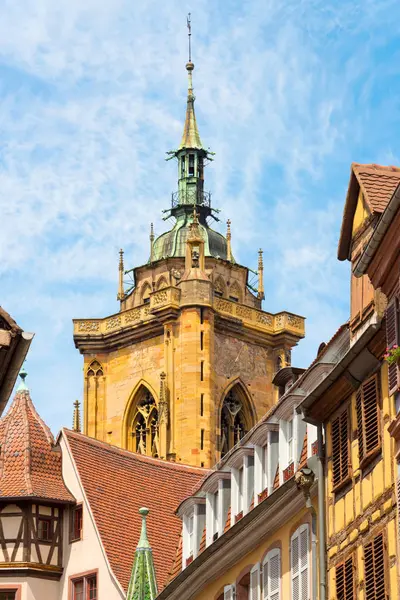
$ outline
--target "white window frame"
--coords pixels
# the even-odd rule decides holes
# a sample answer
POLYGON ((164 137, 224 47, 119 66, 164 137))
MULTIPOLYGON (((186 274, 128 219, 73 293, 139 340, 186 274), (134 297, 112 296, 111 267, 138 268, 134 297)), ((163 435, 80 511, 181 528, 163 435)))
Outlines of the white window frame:
POLYGON ((194 529, 195 519, 194 511, 189 515, 188 516, 187 524, 188 546, 188 557, 193 556, 194 554, 194 543, 195 533, 194 529))
POLYGON ((263 594, 262 596, 263 600, 281 600, 281 552, 280 548, 274 548, 268 552, 262 563, 262 584, 263 594), (271 562, 278 557, 278 584, 276 588, 271 590, 271 568, 270 570, 271 562), (266 571, 268 574, 266 577, 266 571))
POLYGON ((231 585, 224 586, 224 600, 235 600, 236 596, 236 589, 235 584, 231 584, 231 585))
POLYGON ((289 420, 288 419, 286 426, 287 446, 288 448, 287 453, 288 451, 287 461, 288 465, 287 466, 294 462, 294 453, 295 455, 294 448, 294 420, 293 418, 289 420))
POLYGON ((309 600, 310 596, 310 529, 309 524, 302 524, 294 533, 291 538, 291 543, 290 548, 291 552, 290 561, 291 583, 291 600, 309 600), (303 590, 303 578, 302 574, 306 571, 307 575, 305 579, 307 587, 303 590), (298 577, 298 585, 297 590, 299 592, 295 594, 295 581, 298 577), (295 554, 295 544, 297 544, 297 561, 295 554), (304 542, 306 542, 306 547, 304 547, 304 542))
POLYGON ((249 600, 260 600, 260 563, 253 566, 250 572, 249 595, 249 600), (256 583, 256 587, 254 589, 253 583, 255 579, 256 583))
POLYGON ((206 548, 213 543, 215 533, 218 533, 218 500, 219 496, 218 491, 212 492, 207 492, 206 495, 206 548))

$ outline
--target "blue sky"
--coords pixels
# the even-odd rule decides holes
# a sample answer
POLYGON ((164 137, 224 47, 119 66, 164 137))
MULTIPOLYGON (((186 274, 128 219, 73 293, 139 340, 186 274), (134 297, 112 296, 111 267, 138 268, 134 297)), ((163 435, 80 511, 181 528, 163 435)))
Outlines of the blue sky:
POLYGON ((30 387, 35 404, 54 432, 71 422, 73 401, 82 396, 82 359, 73 346, 71 318, 104 316, 119 310, 116 302, 118 249, 124 247, 127 268, 147 261, 149 222, 154 221, 157 234, 165 228, 160 216, 176 186, 176 165, 164 162, 165 152, 178 146, 185 112, 187 42, 186 13, 192 12, 194 76, 197 118, 203 142, 216 152, 215 161, 207 170, 207 189, 212 190, 214 206, 221 208, 221 231, 227 218, 231 218, 235 259, 256 269, 258 247, 264 247, 266 292, 265 311, 289 310, 307 316, 307 336, 294 352, 294 363, 305 367, 313 358, 320 342, 328 339, 348 315, 349 267, 336 259, 336 250, 351 161, 399 165, 400 29, 400 3, 388 0, 353 2, 306 0, 197 0, 194 4, 185 0, 129 2, 125 0, 0 0, 0 215, 0 302, 25 330, 36 332, 27 363, 30 387))

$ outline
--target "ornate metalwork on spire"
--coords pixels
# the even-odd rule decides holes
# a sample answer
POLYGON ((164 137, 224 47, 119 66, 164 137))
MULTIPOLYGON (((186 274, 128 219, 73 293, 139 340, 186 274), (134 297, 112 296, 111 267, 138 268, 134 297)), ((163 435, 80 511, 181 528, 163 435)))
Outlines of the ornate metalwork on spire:
POLYGON ((19 373, 19 378, 20 376, 21 380, 18 386, 17 391, 29 391, 29 389, 25 381, 26 377, 27 377, 27 373, 23 365, 19 373))
POLYGON ((146 518, 149 513, 149 509, 140 507, 139 511, 142 521, 141 535, 136 549, 132 573, 127 593, 126 600, 154 600, 158 593, 152 550, 147 535, 146 518))
POLYGON ((263 272, 263 251, 260 247, 258 254, 259 255, 258 260, 258 298, 262 300, 265 299, 264 289, 263 272))
POLYGON ((226 236, 227 244, 227 259, 228 261, 232 261, 231 241, 231 222, 229 218, 227 221, 227 232, 226 236))
POLYGON ((154 231, 154 227, 152 222, 150 225, 150 233, 149 237, 150 241, 150 262, 153 262, 154 256, 154 238, 155 240, 154 231))
POLYGON ((80 407, 80 403, 77 399, 74 403, 73 420, 73 430, 80 433, 81 432, 81 428, 80 407))
POLYGON ((120 249, 119 254, 119 284, 118 289, 117 300, 122 301, 125 297, 124 286, 123 282, 124 270, 124 261, 123 257, 124 253, 123 249, 120 249))

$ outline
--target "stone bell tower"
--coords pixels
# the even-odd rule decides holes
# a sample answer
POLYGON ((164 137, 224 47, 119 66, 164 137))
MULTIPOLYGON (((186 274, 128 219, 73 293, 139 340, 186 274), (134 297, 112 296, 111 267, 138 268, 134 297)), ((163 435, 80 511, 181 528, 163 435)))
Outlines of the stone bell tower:
POLYGON ((189 82, 184 130, 180 146, 167 154, 178 164, 178 189, 172 196, 168 213, 175 221, 172 229, 155 238, 151 228, 149 261, 145 264, 125 271, 122 250, 120 255, 118 299, 120 303, 119 312, 101 319, 74 319, 74 342, 84 358, 84 408, 83 429, 86 434, 137 452, 208 468, 225 453, 260 419, 276 400, 272 382, 275 371, 289 362, 291 349, 304 335, 304 318, 285 312, 271 314, 261 309, 264 296, 262 253, 258 256, 258 290, 251 286, 248 267, 237 264, 232 255, 230 221, 226 238, 211 228, 209 222, 217 216, 211 205, 211 193, 204 191, 204 169, 214 156, 202 146, 195 115, 192 77, 194 65, 190 59, 186 66, 189 82), (126 290, 124 278, 132 277, 132 285, 126 290))

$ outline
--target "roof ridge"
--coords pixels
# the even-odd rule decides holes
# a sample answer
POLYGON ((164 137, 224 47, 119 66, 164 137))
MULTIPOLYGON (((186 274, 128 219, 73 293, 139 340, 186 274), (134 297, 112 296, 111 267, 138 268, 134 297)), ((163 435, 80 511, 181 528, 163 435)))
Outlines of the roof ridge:
POLYGON ((28 442, 25 447, 24 460, 24 476, 27 486, 27 490, 29 494, 33 494, 33 488, 31 474, 31 439, 28 416, 27 411, 28 402, 27 402, 29 394, 27 390, 17 392, 16 397, 18 400, 16 404, 22 404, 21 409, 24 424, 25 434, 25 438, 28 442))
POLYGON ((352 168, 357 168, 362 167, 368 169, 374 170, 375 171, 379 170, 386 171, 393 174, 399 174, 400 177, 400 167, 398 167, 394 165, 380 165, 376 163, 360 163, 354 162, 351 164, 352 168))
POLYGON ((64 426, 61 431, 65 432, 67 436, 79 439, 88 444, 95 446, 99 446, 110 452, 122 455, 122 456, 143 462, 152 463, 161 467, 183 471, 189 471, 195 474, 205 474, 210 470, 200 467, 196 467, 182 463, 178 463, 148 456, 125 449, 119 447, 110 443, 93 438, 83 433, 76 432, 64 426))

